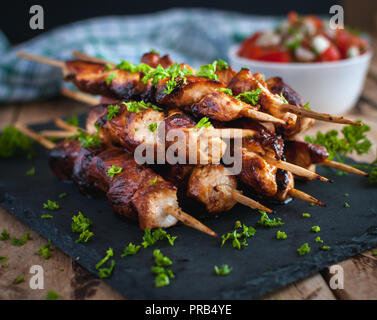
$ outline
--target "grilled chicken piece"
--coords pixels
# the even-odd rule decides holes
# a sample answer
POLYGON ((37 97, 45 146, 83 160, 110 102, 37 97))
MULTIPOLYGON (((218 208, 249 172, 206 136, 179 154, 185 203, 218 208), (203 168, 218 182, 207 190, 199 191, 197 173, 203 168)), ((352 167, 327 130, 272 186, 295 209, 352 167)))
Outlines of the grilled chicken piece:
POLYGON ((230 175, 226 168, 221 165, 208 165, 204 166, 196 166, 191 173, 188 184, 187 192, 187 196, 196 199, 206 205, 206 210, 210 213, 218 213, 228 211, 236 204, 236 202, 229 191, 221 191, 216 187, 221 186, 227 186, 234 190, 237 188, 237 181, 234 175, 230 175))
POLYGON ((122 149, 116 148, 111 148, 104 150, 100 148, 81 148, 78 142, 74 140, 65 140, 50 152, 50 164, 52 169, 60 177, 66 178, 69 177, 77 183, 82 191, 91 195, 98 192, 106 193, 107 197, 115 212, 130 218, 138 218, 139 224, 143 231, 146 228, 170 227, 177 223, 177 219, 167 213, 167 207, 171 206, 178 209, 178 204, 176 194, 176 187, 172 184, 166 181, 150 169, 137 164, 134 160, 132 155, 125 153, 122 149), (108 170, 113 165, 120 166, 123 170, 112 178, 108 176, 108 170))
POLYGON ((284 154, 288 161, 295 164, 308 169, 312 169, 312 166, 318 163, 322 162, 328 158, 329 154, 326 148, 322 146, 306 142, 290 140, 285 142, 284 154))
POLYGON ((222 92, 212 92, 206 96, 197 103, 191 106, 191 112, 197 117, 201 117, 205 116, 209 118, 214 120, 226 122, 240 118, 247 115, 247 111, 249 109, 258 111, 260 106, 254 106, 245 103, 229 95, 222 92))
POLYGON ((161 57, 159 53, 155 52, 150 52, 144 54, 141 59, 141 62, 146 64, 152 67, 152 68, 156 68, 159 64, 160 65, 164 68, 167 68, 173 64, 173 62, 168 55, 161 57))
POLYGON ((101 64, 77 60, 65 62, 69 73, 65 75, 65 81, 73 81, 79 90, 96 95, 100 95, 116 99, 131 99, 140 97, 142 93, 148 91, 149 85, 142 82, 140 73, 132 73, 128 71, 117 69, 107 70, 105 65, 101 64))
POLYGON ((219 81, 215 80, 211 80, 206 78, 194 76, 187 76, 186 79, 186 83, 181 79, 176 79, 178 86, 169 94, 165 94, 166 82, 170 79, 164 79, 160 80, 156 88, 155 101, 159 104, 172 108, 181 108, 186 106, 190 106, 195 103, 201 100, 206 95, 216 91, 218 89, 223 88, 227 85, 219 81))
POLYGON ((215 74, 218 76, 218 80, 221 82, 225 83, 227 86, 236 74, 236 71, 231 67, 229 65, 227 69, 216 70, 215 74))
MULTIPOLYGON (((266 81, 268 88, 271 92, 278 95, 282 94, 288 102, 289 104, 299 106, 304 106, 305 102, 299 94, 287 84, 279 77, 273 77, 266 81)), ((288 138, 294 139, 294 136, 299 133, 303 132, 309 129, 315 123, 315 119, 303 117, 298 117, 295 128, 291 137, 288 138)))
POLYGON ((228 86, 232 91, 234 95, 238 95, 243 92, 255 90, 260 89, 259 102, 261 106, 261 110, 270 114, 277 118, 284 120, 287 123, 283 126, 284 133, 288 134, 294 129, 297 120, 297 116, 291 113, 279 110, 279 106, 284 103, 282 99, 279 95, 271 93, 268 89, 267 85, 264 81, 262 76, 258 73, 254 75, 247 69, 243 69, 237 73, 228 86))

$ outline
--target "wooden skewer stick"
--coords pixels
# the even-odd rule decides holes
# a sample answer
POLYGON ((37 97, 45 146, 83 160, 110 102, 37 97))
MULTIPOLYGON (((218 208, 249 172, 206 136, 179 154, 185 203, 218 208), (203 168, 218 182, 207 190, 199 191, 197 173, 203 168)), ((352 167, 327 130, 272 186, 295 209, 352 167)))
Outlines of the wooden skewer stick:
POLYGON ((264 122, 278 123, 284 125, 286 124, 284 120, 277 118, 267 113, 262 112, 249 108, 245 110, 241 113, 246 117, 247 117, 264 122))
POLYGON ((100 103, 100 99, 97 98, 89 94, 82 93, 82 92, 70 90, 65 88, 62 88, 61 90, 61 94, 74 100, 75 100, 91 105, 96 105, 100 103))
POLYGON ((42 137, 50 138, 48 137, 57 138, 67 138, 73 135, 73 132, 71 131, 66 131, 48 130, 44 130, 39 133, 42 137))
POLYGON ((368 173, 353 167, 345 164, 329 160, 328 161, 327 159, 322 162, 319 164, 330 167, 343 171, 355 174, 362 175, 368 177, 369 175, 368 173))
POLYGON ((315 112, 315 111, 305 109, 305 108, 289 104, 282 104, 281 106, 280 104, 280 109, 284 111, 293 113, 300 116, 311 118, 319 120, 328 122, 344 124, 348 124, 360 126, 362 125, 361 123, 350 120, 340 116, 335 116, 327 114, 315 112))
POLYGON ((63 119, 57 118, 54 122, 57 127, 71 132, 71 134, 73 133, 77 133, 77 132, 79 128, 75 126, 69 124, 62 120, 63 119))
POLYGON ((306 202, 313 203, 319 206, 325 207, 327 205, 302 191, 293 188, 289 191, 289 195, 295 198, 301 199, 302 200, 306 202))
POLYGON ((193 217, 184 212, 179 208, 171 206, 167 206, 169 207, 166 207, 166 211, 169 215, 173 216, 184 224, 188 226, 203 232, 209 235, 216 237, 217 235, 216 233, 209 228, 193 217))
POLYGON ((53 59, 48 57, 40 56, 21 51, 19 52, 18 53, 18 57, 24 59, 37 62, 55 67, 60 68, 64 76, 65 75, 69 73, 69 72, 64 61, 56 60, 58 59, 53 59))
POLYGON ((26 126, 21 123, 17 123, 13 126, 16 128, 27 136, 36 141, 43 146, 48 149, 51 149, 55 147, 55 144, 52 142, 46 139, 39 134, 30 129, 26 126))
MULTIPOLYGON (((166 210, 168 214, 173 216, 180 221, 187 225, 212 236, 217 236, 217 234, 199 221, 193 217, 184 212, 180 208, 176 208, 169 205, 166 210)), ((43 137, 38 133, 32 130, 26 126, 20 123, 15 123, 15 127, 26 135, 39 143, 48 149, 52 149, 56 146, 54 143, 48 140, 43 137)))
POLYGON ((75 50, 75 51, 72 52, 72 55, 76 58, 80 60, 82 60, 90 62, 105 64, 108 64, 115 68, 116 64, 110 61, 105 60, 103 59, 90 56, 86 55, 86 54, 75 50))
POLYGON ((266 212, 270 213, 274 212, 272 210, 264 206, 258 202, 250 198, 243 195, 241 191, 237 190, 234 189, 227 185, 218 185, 220 186, 215 187, 221 191, 226 192, 226 191, 230 192, 233 199, 239 203, 240 203, 251 208, 251 209, 260 210, 266 211, 266 212))
MULTIPOLYGON (((316 179, 319 180, 326 182, 330 182, 330 180, 316 173, 304 168, 294 164, 284 161, 280 160, 277 160, 267 155, 259 156, 264 160, 268 163, 279 168, 290 172, 296 175, 308 178, 310 180, 316 179)), ((244 149, 242 150, 243 154, 253 156, 258 156, 256 153, 248 151, 244 149)))

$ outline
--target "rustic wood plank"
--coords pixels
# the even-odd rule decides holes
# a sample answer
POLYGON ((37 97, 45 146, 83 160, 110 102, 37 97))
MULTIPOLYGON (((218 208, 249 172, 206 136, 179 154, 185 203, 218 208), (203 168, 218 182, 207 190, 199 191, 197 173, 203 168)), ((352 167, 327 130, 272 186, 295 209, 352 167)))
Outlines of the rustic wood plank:
MULTIPOLYGON (((373 256, 370 250, 338 264, 344 269, 344 289, 340 289, 332 290, 333 294, 339 299, 348 300, 373 300, 377 299, 377 257, 373 256)), ((327 268, 323 274, 328 282, 333 275, 329 271, 327 268)), ((373 249, 377 251, 377 248, 373 249)))
POLYGON ((283 288, 268 294, 260 299, 267 300, 331 300, 335 300, 336 298, 329 288, 326 282, 322 276, 318 272, 314 275, 309 277, 293 283, 283 288))
POLYGON ((0 109, 0 130, 9 125, 13 122, 16 117, 17 112, 18 110, 18 106, 16 105, 9 105, 7 106, 1 106, 0 109))
POLYGON ((53 290, 65 299, 123 299, 125 298, 101 280, 79 265, 59 249, 53 246, 52 257, 46 260, 36 254, 40 247, 48 242, 47 240, 38 235, 22 222, 0 207, 0 233, 6 227, 11 237, 22 238, 24 233, 30 233, 32 239, 23 246, 13 246, 10 241, 0 241, 0 256, 7 256, 6 260, 0 264, 0 299, 45 299, 46 295, 49 290, 53 290), (29 281, 32 276, 29 272, 32 265, 41 265, 44 271, 44 290, 32 290, 29 285, 29 281), (13 284, 13 281, 22 275, 25 275, 25 280, 18 284, 13 284), (7 265, 7 268, 1 267, 3 265, 7 265))

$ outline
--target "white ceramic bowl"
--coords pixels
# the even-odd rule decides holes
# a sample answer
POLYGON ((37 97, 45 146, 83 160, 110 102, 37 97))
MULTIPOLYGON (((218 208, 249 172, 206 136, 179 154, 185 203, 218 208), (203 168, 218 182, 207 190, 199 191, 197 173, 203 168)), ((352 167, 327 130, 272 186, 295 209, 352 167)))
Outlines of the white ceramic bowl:
POLYGON ((353 107, 357 101, 363 86, 369 66, 372 55, 371 51, 354 58, 332 62, 302 63, 280 63, 257 61, 244 58, 237 55, 240 46, 232 46, 228 54, 230 64, 236 71, 245 66, 250 68, 253 73, 258 72, 263 74, 268 78, 278 76, 281 78, 303 97, 304 101, 309 102, 311 108, 315 111, 334 114, 340 114, 344 113, 353 107))

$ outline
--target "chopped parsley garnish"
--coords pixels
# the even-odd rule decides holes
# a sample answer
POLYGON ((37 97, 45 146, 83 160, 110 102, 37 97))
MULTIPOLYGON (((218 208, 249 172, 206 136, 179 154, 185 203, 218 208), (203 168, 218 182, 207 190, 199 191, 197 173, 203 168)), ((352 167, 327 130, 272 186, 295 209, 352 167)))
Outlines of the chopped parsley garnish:
POLYGON ((30 152, 32 148, 33 141, 24 134, 14 127, 12 126, 6 126, 0 136, 0 158, 7 158, 20 155, 26 152, 30 152))
POLYGON ((220 268, 216 265, 214 267, 215 272, 217 275, 224 276, 228 275, 232 270, 234 268, 228 268, 230 267, 226 264, 222 264, 220 268))
POLYGON ((302 213, 302 217, 306 218, 310 218, 312 216, 308 213, 302 213))
POLYGON ((59 202, 48 200, 46 201, 48 202, 43 204, 43 209, 46 209, 51 211, 58 210, 60 207, 58 203, 59 202))
POLYGON ((366 137, 365 133, 370 131, 370 127, 364 123, 362 126, 355 126, 351 125, 342 127, 344 128, 341 131, 343 135, 343 138, 338 138, 338 131, 334 130, 329 131, 325 133, 317 132, 316 137, 305 136, 305 140, 308 142, 325 146, 329 154, 328 160, 335 158, 340 162, 344 162, 347 155, 351 154, 355 151, 359 155, 367 153, 370 149, 372 144, 370 140, 366 137))
POLYGON ((5 229, 4 228, 1 234, 0 240, 2 241, 6 241, 10 239, 10 236, 7 230, 5 229))
POLYGON ((61 199, 66 197, 67 195, 67 193, 65 192, 61 193, 57 196, 60 198, 61 198, 61 199))
POLYGON ((280 218, 276 218, 272 219, 269 218, 266 211, 260 210, 259 211, 261 214, 261 218, 258 220, 257 224, 264 227, 276 227, 284 225, 280 218))
POLYGON ((174 242, 177 237, 178 236, 173 236, 173 237, 164 230, 160 228, 157 229, 152 232, 149 228, 144 229, 145 233, 143 237, 143 242, 141 243, 145 249, 146 248, 150 246, 151 246, 157 242, 157 241, 167 239, 170 245, 174 247, 174 242))
POLYGON ((350 206, 351 205, 347 202, 344 202, 344 207, 349 208, 350 206))
POLYGON ((178 84, 177 83, 175 80, 176 79, 171 78, 173 79, 168 80, 165 85, 165 87, 163 91, 163 93, 168 95, 169 94, 176 88, 178 84))
POLYGON ((20 239, 13 237, 11 240, 12 245, 17 246, 22 246, 27 243, 27 241, 31 238, 29 233, 26 233, 22 236, 24 237, 20 239))
POLYGON ((347 193, 344 194, 345 197, 349 197, 349 194, 347 193))
POLYGON ((106 256, 98 262, 95 266, 95 267, 97 270, 104 264, 112 257, 113 257, 114 253, 112 248, 110 247, 106 252, 106 256))
POLYGON ((41 215, 41 218, 44 219, 49 219, 53 218, 53 216, 49 214, 44 214, 46 215, 41 215))
POLYGON ((316 204, 312 202, 309 204, 311 207, 314 207, 316 204))
POLYGON ((129 255, 134 255, 139 251, 141 247, 140 245, 136 245, 131 242, 124 248, 124 251, 122 255, 121 254, 121 258, 123 258, 129 255))
POLYGON ((285 232, 277 231, 276 238, 280 240, 283 240, 287 238, 287 234, 285 232))
POLYGON ((51 253, 50 249, 51 245, 51 240, 48 240, 48 243, 40 247, 40 248, 37 252, 38 255, 40 255, 45 259, 49 259, 51 257, 51 253))
POLYGON ((326 251, 330 249, 332 247, 328 246, 324 246, 320 248, 322 249, 320 250, 326 251))
POLYGON ((302 256, 303 255, 305 255, 309 253, 311 248, 309 247, 308 243, 304 243, 299 249, 297 249, 298 254, 302 256))
POLYGON ((200 119, 196 125, 196 128, 200 128, 207 127, 211 126, 211 123, 207 117, 202 117, 204 118, 200 119))
POLYGON ((54 290, 51 290, 47 292, 46 296, 46 300, 57 300, 62 297, 58 295, 54 290))
POLYGON ((72 219, 72 223, 71 228, 72 226, 72 232, 76 233, 80 233, 79 239, 76 240, 76 243, 81 242, 88 242, 88 240, 95 234, 89 230, 92 224, 91 220, 88 218, 84 217, 82 213, 79 211, 77 216, 73 216, 72 219))
POLYGON ((235 97, 237 99, 239 99, 246 103, 253 105, 257 105, 258 101, 259 101, 259 97, 261 93, 261 88, 258 88, 258 89, 250 91, 247 91, 240 94, 235 97))
POLYGON ((228 240, 232 240, 232 243, 233 247, 239 250, 243 247, 248 245, 247 240, 250 237, 254 236, 256 231, 253 227, 249 226, 249 227, 239 221, 236 221, 235 224, 234 229, 233 231, 226 234, 222 235, 222 239, 221 248, 228 240))
POLYGON ((25 276, 23 275, 20 276, 16 279, 15 279, 13 283, 16 284, 18 284, 24 281, 25 276))
POLYGON ((233 93, 231 89, 227 88, 220 88, 215 90, 226 94, 227 94, 231 96, 233 96, 233 93))
POLYGON ((156 131, 158 126, 158 123, 153 123, 148 125, 148 129, 152 132, 156 131))
POLYGON ((0 256, 0 262, 4 262, 7 258, 6 256, 0 256))
POLYGON ((158 177, 156 175, 155 178, 149 182, 149 185, 153 185, 156 184, 157 180, 158 177))
POLYGON ((107 174, 109 177, 114 178, 115 175, 121 173, 123 169, 122 167, 118 167, 114 165, 113 165, 108 169, 107 174))
POLYGON ((303 106, 301 107, 308 110, 312 110, 311 109, 309 105, 309 102, 308 102, 303 106))
POLYGON ((35 169, 33 166, 32 168, 26 171, 26 175, 29 176, 34 176, 35 174, 35 169))
POLYGON ((121 59, 121 62, 114 67, 121 70, 130 71, 131 73, 135 73, 140 72, 146 73, 153 69, 153 68, 146 64, 142 63, 141 63, 137 65, 125 60, 121 59))
POLYGON ((111 260, 110 265, 110 267, 103 267, 98 270, 98 276, 101 278, 109 278, 111 275, 115 266, 115 260, 111 260))
POLYGON ((79 118, 77 116, 73 116, 71 117, 66 119, 66 123, 73 126, 78 127, 79 125, 79 118))
POLYGON ((155 279, 155 286, 157 287, 161 287, 166 286, 170 284, 170 279, 176 278, 175 277, 175 276, 171 269, 164 268, 172 265, 172 261, 167 257, 163 255, 159 249, 155 249, 157 250, 154 250, 153 255, 155 259, 156 266, 151 267, 151 272, 155 273, 157 275, 155 279))
POLYGON ((315 239, 315 242, 318 242, 323 243, 324 242, 318 235, 315 239))
POLYGON ((212 64, 202 65, 196 75, 199 77, 202 77, 207 78, 211 80, 218 80, 218 77, 215 72, 216 72, 217 66, 218 61, 214 61, 212 64))
POLYGON ((107 77, 105 80, 107 85, 110 85, 115 78, 116 78, 116 74, 115 72, 111 72, 107 77))
POLYGON ((281 91, 280 96, 281 98, 285 104, 288 104, 288 102, 285 97, 284 97, 282 92, 281 91))
POLYGON ((220 70, 227 69, 229 68, 229 64, 225 61, 221 59, 219 59, 218 58, 217 63, 216 69, 220 71, 220 70))
POLYGON ((99 147, 101 144, 101 140, 98 135, 98 130, 96 134, 92 135, 82 130, 78 130, 78 133, 70 138, 80 141, 82 147, 86 148, 93 147, 99 147))
POLYGON ((120 108, 118 105, 108 105, 107 108, 108 109, 107 116, 107 120, 109 121, 113 119, 118 113, 120 108))
POLYGON ((107 63, 105 66, 106 70, 112 70, 113 68, 113 66, 112 65, 107 63))
POLYGON ((377 256, 377 250, 373 250, 372 253, 373 256, 377 256))
POLYGON ((142 82, 146 84, 150 78, 151 80, 152 85, 156 85, 159 81, 165 78, 169 78, 174 81, 178 77, 182 79, 185 84, 186 82, 186 76, 188 76, 193 75, 192 71, 187 68, 183 66, 183 67, 177 63, 173 63, 172 65, 165 69, 160 65, 158 65, 155 69, 151 69, 142 79, 142 82))
POLYGON ((320 231, 320 227, 318 226, 313 226, 311 229, 311 231, 316 233, 320 231))
POLYGON ((163 109, 154 105, 153 104, 148 102, 148 103, 142 100, 140 101, 122 102, 122 104, 124 104, 129 112, 133 112, 138 113, 144 110, 151 108, 156 111, 162 111, 163 109))

